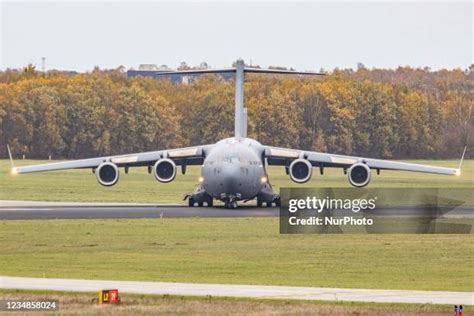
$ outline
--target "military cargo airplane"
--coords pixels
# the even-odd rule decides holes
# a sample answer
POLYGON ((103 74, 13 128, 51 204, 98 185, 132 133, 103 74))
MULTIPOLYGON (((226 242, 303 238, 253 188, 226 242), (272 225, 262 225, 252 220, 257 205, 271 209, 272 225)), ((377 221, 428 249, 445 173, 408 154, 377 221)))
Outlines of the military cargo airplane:
POLYGON ((8 150, 12 166, 11 174, 18 174, 69 169, 92 169, 101 185, 109 187, 115 185, 119 179, 119 167, 123 167, 127 174, 130 167, 148 167, 148 173, 152 173, 158 182, 169 183, 175 179, 177 172, 177 165, 181 167, 182 174, 185 174, 187 165, 201 165, 201 175, 194 191, 186 196, 189 206, 212 206, 214 200, 224 201, 226 208, 237 208, 237 202, 257 199, 257 206, 279 206, 281 200, 270 183, 266 167, 270 165, 279 165, 284 167, 291 180, 297 183, 305 183, 311 179, 313 167, 319 168, 321 175, 325 168, 335 167, 343 169, 347 175, 349 183, 355 187, 365 187, 370 181, 372 171, 393 170, 420 172, 447 175, 460 175, 461 162, 457 169, 342 155, 268 146, 247 137, 247 110, 244 106, 244 73, 261 73, 307 75, 323 75, 319 73, 245 67, 244 61, 239 59, 234 67, 226 69, 213 69, 159 72, 157 76, 184 75, 194 75, 212 73, 235 73, 235 135, 212 144, 131 154, 93 158, 19 167, 14 166, 10 149, 8 150))

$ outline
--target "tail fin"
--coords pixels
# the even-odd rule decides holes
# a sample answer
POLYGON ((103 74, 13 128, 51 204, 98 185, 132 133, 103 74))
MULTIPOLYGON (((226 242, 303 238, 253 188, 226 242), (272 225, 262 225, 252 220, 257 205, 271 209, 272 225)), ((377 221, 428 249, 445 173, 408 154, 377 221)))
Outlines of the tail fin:
POLYGON ((242 137, 246 138, 247 136, 248 120, 248 116, 247 109, 245 106, 243 109, 243 117, 242 122, 243 120, 242 127, 243 125, 242 137))
POLYGON ((245 107, 244 109, 244 70, 245 65, 243 60, 240 59, 236 61, 235 91, 235 126, 234 133, 235 138, 246 137, 247 123, 246 116, 247 112, 245 107))
POLYGON ((247 137, 247 110, 244 106, 244 73, 271 74, 282 75, 286 74, 295 75, 323 76, 325 73, 309 72, 300 72, 291 70, 277 69, 267 69, 247 67, 242 59, 238 59, 235 64, 235 67, 224 69, 197 69, 177 71, 153 72, 153 77, 169 77, 173 75, 195 75, 216 73, 221 74, 232 73, 236 73, 235 82, 236 86, 235 93, 235 128, 234 133, 236 138, 247 137))

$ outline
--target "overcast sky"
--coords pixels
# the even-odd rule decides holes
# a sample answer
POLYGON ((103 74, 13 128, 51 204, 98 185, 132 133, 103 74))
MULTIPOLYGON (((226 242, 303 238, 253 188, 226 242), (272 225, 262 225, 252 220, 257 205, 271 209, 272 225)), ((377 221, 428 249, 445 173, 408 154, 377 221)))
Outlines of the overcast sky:
POLYGON ((0 68, 20 68, 31 62, 41 68, 41 56, 46 57, 46 68, 67 69, 83 71, 92 69, 96 64, 102 68, 114 68, 120 65, 135 68, 142 63, 166 64, 175 68, 182 60, 194 66, 205 60, 213 68, 227 66, 240 57, 254 64, 292 66, 299 70, 355 67, 359 61, 369 67, 393 68, 402 65, 434 68, 467 68, 473 61, 473 6, 471 2, 355 2, 226 2, 99 2, 15 2, 0 0, 1 34, 0 68))

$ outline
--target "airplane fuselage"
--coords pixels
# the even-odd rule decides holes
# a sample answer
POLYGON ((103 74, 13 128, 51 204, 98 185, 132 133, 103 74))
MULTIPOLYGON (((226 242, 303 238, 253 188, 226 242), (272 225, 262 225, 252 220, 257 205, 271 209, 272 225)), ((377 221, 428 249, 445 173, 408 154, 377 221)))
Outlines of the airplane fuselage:
POLYGON ((201 172, 202 178, 202 186, 209 195, 216 199, 227 201, 247 200, 255 198, 266 184, 268 180, 263 157, 264 147, 258 142, 252 139, 246 138, 228 138, 220 141, 207 152, 204 161, 201 172))

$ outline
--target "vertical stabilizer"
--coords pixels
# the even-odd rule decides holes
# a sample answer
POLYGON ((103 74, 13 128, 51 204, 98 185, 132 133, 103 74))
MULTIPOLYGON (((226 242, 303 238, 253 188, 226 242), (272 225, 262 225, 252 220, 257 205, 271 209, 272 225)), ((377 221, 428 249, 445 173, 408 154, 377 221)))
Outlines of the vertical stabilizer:
POLYGON ((245 107, 243 108, 242 123, 242 137, 246 138, 247 136, 248 119, 248 115, 247 108, 245 107))
POLYGON ((238 138, 246 137, 246 126, 244 129, 244 124, 246 124, 246 120, 244 120, 244 61, 240 58, 236 63, 236 72, 235 83, 236 87, 235 92, 235 137, 238 138))
POLYGON ((244 88, 245 72, 252 73, 284 75, 282 74, 299 75, 325 75, 321 73, 311 72, 300 72, 291 70, 273 69, 251 68, 253 67, 246 68, 243 59, 237 59, 235 67, 223 69, 197 69, 174 71, 156 72, 152 73, 154 77, 165 77, 172 78, 169 76, 178 75, 197 75, 214 73, 221 74, 235 73, 235 125, 234 136, 237 138, 243 138, 247 137, 247 110, 244 106, 244 88))

